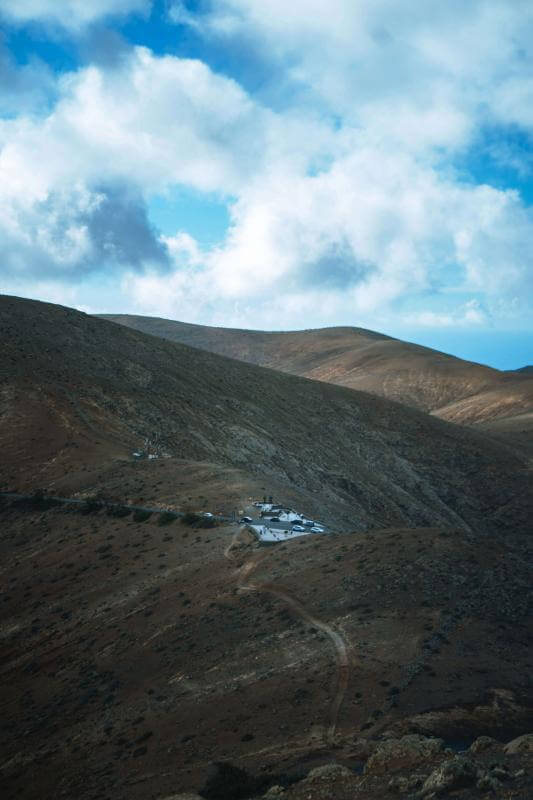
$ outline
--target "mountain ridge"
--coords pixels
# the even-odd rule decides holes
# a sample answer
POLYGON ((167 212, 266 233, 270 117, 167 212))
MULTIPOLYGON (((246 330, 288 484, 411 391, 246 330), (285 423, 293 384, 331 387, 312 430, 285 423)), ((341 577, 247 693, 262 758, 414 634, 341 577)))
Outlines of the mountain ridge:
POLYGON ((365 329, 338 327, 289 332, 273 332, 242 330, 231 328, 214 328, 158 318, 107 314, 100 317, 150 334, 274 369, 379 395, 462 424, 472 424, 521 415, 533 410, 533 380, 527 371, 504 372, 484 365, 465 361, 453 356, 365 329))

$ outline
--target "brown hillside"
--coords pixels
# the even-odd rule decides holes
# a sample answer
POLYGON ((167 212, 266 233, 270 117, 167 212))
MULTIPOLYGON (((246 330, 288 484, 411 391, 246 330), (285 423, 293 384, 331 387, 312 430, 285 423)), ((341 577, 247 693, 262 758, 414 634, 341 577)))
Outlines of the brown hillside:
MULTIPOLYGON (((375 776, 354 773, 378 745, 384 731, 440 736, 453 746, 486 734, 504 742, 531 729, 531 545, 528 536, 465 536, 464 532, 429 528, 376 530, 368 533, 304 537, 274 548, 256 548, 245 532, 235 535, 235 527, 196 531, 176 522, 161 527, 154 516, 145 521, 107 516, 103 511, 82 515, 66 508, 45 510, 0 502, 0 553, 7 580, 1 610, 2 796, 7 800, 52 798, 148 800, 202 787, 211 761, 229 760, 271 784, 280 784, 280 773, 295 777, 333 759, 350 768, 351 781, 333 793, 326 782, 296 785, 287 796, 374 800, 388 797, 388 783, 401 765, 390 762, 375 776)), ((529 798, 524 778, 508 783, 514 770, 530 764, 511 758, 506 786, 522 792, 504 797, 529 798)), ((445 756, 443 751, 411 769, 425 777, 445 756)), ((488 763, 503 763, 503 752, 497 743, 488 763)), ((458 800, 477 797, 468 786, 458 800)))
MULTIPOLYGON (((250 514, 249 501, 265 492, 329 523, 335 533, 304 536, 276 546, 262 546, 241 526, 194 527, 162 515, 86 504, 59 506, 40 496, 23 500, 0 496, 0 555, 4 589, 0 611, 1 786, 7 800, 52 798, 152 800, 203 787, 212 762, 229 761, 251 773, 249 790, 204 795, 232 800, 262 796, 269 786, 283 783, 288 799, 380 800, 387 795, 391 775, 407 776, 400 763, 358 775, 384 737, 415 733, 442 737, 451 746, 488 734, 503 742, 530 731, 532 702, 531 473, 528 458, 484 435, 379 397, 258 367, 148 335, 62 307, 0 296, 0 334, 4 350, 0 366, 0 489, 44 489, 91 499, 95 493, 121 503, 250 514), (333 760, 348 767, 339 785, 297 781, 311 769, 333 760), (158 458, 136 460, 131 453, 141 448, 158 458)), ((477 758, 482 769, 501 763, 509 798, 529 796, 531 754, 504 755, 497 742, 477 758)), ((448 756, 442 743, 414 768, 422 780, 448 756)), ((458 800, 471 797, 468 785, 458 800)))
MULTIPOLYGON (((0 469, 0 485, 27 488, 64 485, 93 486, 119 460, 126 471, 132 468, 132 452, 144 447, 146 440, 175 470, 187 472, 187 464, 210 463, 247 474, 266 486, 271 482, 315 498, 310 512, 320 516, 327 514, 338 523, 362 528, 397 525, 447 525, 485 529, 528 525, 527 462, 482 436, 371 395, 271 371, 160 339, 62 307, 9 297, 0 298, 0 326, 4 346, 0 443, 4 457, 0 469)), ((144 463, 141 472, 150 475, 152 465, 144 463)))
POLYGON ((366 330, 346 327, 278 333, 208 327, 157 318, 127 315, 105 315, 105 318, 147 333, 274 369, 373 393, 463 424, 475 424, 524 414, 533 410, 533 379, 527 371, 504 372, 366 330))

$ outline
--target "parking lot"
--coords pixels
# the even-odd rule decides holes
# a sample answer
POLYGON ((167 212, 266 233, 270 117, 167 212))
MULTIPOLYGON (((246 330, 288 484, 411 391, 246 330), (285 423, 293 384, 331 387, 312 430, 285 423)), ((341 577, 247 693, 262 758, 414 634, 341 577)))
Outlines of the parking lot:
POLYGON ((328 533, 327 527, 322 523, 290 509, 285 510, 277 514, 273 509, 272 514, 273 519, 268 517, 269 511, 265 508, 271 504, 258 504, 248 507, 249 514, 242 517, 240 522, 252 529, 261 541, 279 542, 305 535, 328 533), (263 516, 260 515, 263 510, 263 516), (285 519, 279 517, 286 517, 285 519))

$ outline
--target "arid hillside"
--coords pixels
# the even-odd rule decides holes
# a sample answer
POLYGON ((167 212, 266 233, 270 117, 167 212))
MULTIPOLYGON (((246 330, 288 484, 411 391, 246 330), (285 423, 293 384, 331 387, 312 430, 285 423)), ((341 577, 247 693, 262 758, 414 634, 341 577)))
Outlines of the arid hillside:
MULTIPOLYGON (((456 529, 391 529, 305 537, 274 547, 259 547, 248 533, 235 526, 196 530, 175 521, 163 525, 160 517, 119 516, 89 507, 85 510, 0 500, 0 555, 6 584, 1 609, 2 796, 7 800, 52 798, 150 800, 204 787, 211 762, 228 761, 257 778, 258 788, 203 795, 234 800, 261 796, 271 785, 286 785, 331 760, 343 765, 347 777, 331 789, 332 776, 287 787, 287 799, 384 800, 391 779, 414 774, 419 786, 436 766, 451 759, 446 746, 467 748, 480 735, 498 740, 485 742, 486 766, 500 764, 498 783, 508 792, 495 797, 525 799, 531 789, 531 752, 505 759, 501 744, 532 730, 531 541, 527 535, 468 535, 456 529), (415 738, 410 746, 396 740, 407 733, 445 740, 415 738), (391 753, 377 761, 380 746, 392 749, 391 753)), ((460 785, 457 800, 494 796, 475 792, 476 776, 460 785)))
POLYGON ((460 778, 458 800, 478 796, 477 786, 504 787, 508 798, 526 798, 531 789, 531 752, 504 753, 502 743, 531 731, 533 684, 531 564, 532 473, 528 457, 477 430, 462 428, 415 409, 356 390, 273 371, 155 337, 63 307, 1 296, 0 491, 18 490, 27 497, 0 496, 0 560, 4 590, 0 610, 1 785, 6 799, 161 800, 185 791, 199 791, 206 800, 284 797, 288 800, 382 800, 394 779, 421 786, 453 759, 453 751, 487 735, 460 778), (333 532, 302 536, 274 546, 260 545, 247 527, 191 514, 181 520, 145 507, 250 514, 252 499, 266 493, 325 522, 333 532), (45 492, 85 501, 63 505, 45 492), (319 770, 335 760, 334 775, 319 770), (98 505, 95 495, 120 505, 98 505), (384 758, 380 747, 401 754, 384 758))
POLYGON ((497 419, 519 417, 528 431, 533 430, 533 422, 523 416, 533 412, 533 378, 527 369, 511 372, 504 372, 367 330, 345 327, 279 333, 207 327, 157 318, 127 315, 105 315, 107 319, 147 333, 274 369, 379 395, 462 424, 490 423, 497 419))
MULTIPOLYGON (((518 529, 529 525, 530 502, 528 462, 509 448, 503 448, 486 437, 368 394, 261 368, 152 336, 62 307, 4 296, 0 301, 0 333, 4 342, 0 428, 1 463, 0 486, 12 488, 61 488, 67 482, 72 489, 102 488, 106 471, 118 466, 131 471, 134 452, 148 446, 173 469, 187 473, 190 464, 209 463, 223 469, 238 470, 265 487, 273 482, 314 501, 310 513, 330 518, 337 526, 366 528, 405 525, 449 525, 467 530, 518 529)), ((142 474, 149 476, 152 464, 144 462, 142 474)))

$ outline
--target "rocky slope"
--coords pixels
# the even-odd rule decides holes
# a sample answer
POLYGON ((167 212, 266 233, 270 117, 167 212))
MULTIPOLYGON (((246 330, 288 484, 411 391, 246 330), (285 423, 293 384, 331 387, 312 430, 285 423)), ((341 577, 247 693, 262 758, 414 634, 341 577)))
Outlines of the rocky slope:
MULTIPOLYGON (((393 776, 420 788, 433 770, 451 757, 444 747, 464 747, 481 735, 505 742, 530 730, 533 697, 532 652, 531 540, 527 535, 469 535, 454 529, 391 529, 304 537, 276 547, 260 547, 238 527, 192 528, 175 521, 163 525, 161 517, 117 516, 89 506, 86 510, 4 500, 0 505, 0 555, 6 587, 0 612, 2 736, 1 778, 4 798, 76 797, 142 800, 205 788, 212 762, 229 762, 261 780, 245 793, 204 794, 229 800, 255 796, 282 782, 291 798, 382 798, 393 776), (349 780, 326 772, 301 783, 308 771, 333 760, 345 766, 349 780), (424 745, 422 737, 440 737, 441 746, 424 745)), ((519 756, 504 759, 511 773, 527 765, 519 756)), ((507 788, 528 792, 524 780, 508 777, 507 788)), ((503 759, 501 748, 482 769, 503 759)), ((471 774, 467 789, 474 790, 478 778, 471 774)))

